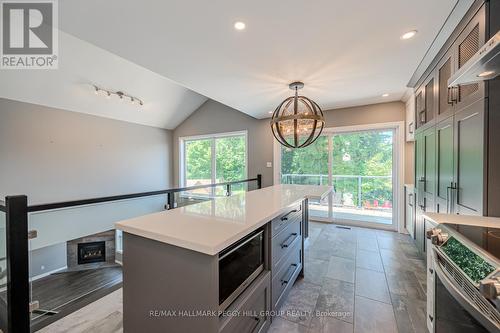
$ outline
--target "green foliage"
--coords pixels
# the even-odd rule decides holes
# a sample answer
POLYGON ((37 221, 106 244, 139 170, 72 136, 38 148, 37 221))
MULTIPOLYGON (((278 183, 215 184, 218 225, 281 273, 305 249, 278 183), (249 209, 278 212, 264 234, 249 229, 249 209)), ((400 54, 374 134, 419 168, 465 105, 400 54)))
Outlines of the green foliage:
MULTIPOLYGON (((244 136, 239 136, 235 137, 227 137, 215 139, 215 144, 216 158, 215 162, 216 166, 216 181, 221 182, 244 179, 246 167, 245 154, 246 149, 244 136)), ((200 140, 186 141, 186 167, 187 179, 191 180, 198 179, 210 180, 212 176, 212 139, 204 139, 200 140)))
POLYGON ((187 179, 211 179, 211 139, 206 139, 202 140, 187 141, 185 144, 186 162, 186 167, 187 179))
MULTIPOLYGON (((393 136, 392 131, 374 131, 372 132, 363 132, 334 135, 332 141, 332 175, 375 176, 392 176, 392 142, 393 136)), ((318 176, 298 177, 291 176, 282 180, 286 183, 307 184, 320 184, 322 177, 322 184, 327 184, 328 176, 328 137, 322 136, 311 145, 305 148, 294 150, 282 147, 282 159, 281 164, 282 174, 309 174, 318 176)), ((392 182, 390 178, 363 178, 361 182, 362 202, 368 201, 372 202, 376 200, 381 204, 392 201, 392 182)), ((358 188, 358 177, 333 177, 334 185, 337 193, 351 193, 355 204, 359 203, 360 198, 357 198, 358 188)))

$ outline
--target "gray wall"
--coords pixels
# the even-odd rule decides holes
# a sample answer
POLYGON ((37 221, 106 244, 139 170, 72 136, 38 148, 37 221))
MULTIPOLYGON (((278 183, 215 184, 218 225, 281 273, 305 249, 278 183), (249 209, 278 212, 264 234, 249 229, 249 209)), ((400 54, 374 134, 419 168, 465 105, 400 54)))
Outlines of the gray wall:
MULTIPOLYGON (((30 204, 53 202, 164 189, 172 186, 172 132, 166 130, 10 100, 0 98, 0 199, 6 195, 27 194, 30 204)), ((66 241, 113 228, 113 222, 161 210, 167 199, 163 196, 157 196, 113 203, 29 214, 30 228, 38 230, 38 237, 31 241, 31 256, 30 275, 34 276, 64 267, 66 263, 66 241)))
MULTIPOLYGON (((178 184, 179 176, 179 137, 206 134, 211 134, 243 130, 248 130, 248 153, 249 175, 251 178, 260 172, 263 176, 263 186, 273 185, 273 175, 272 168, 266 168, 266 162, 273 161, 273 137, 269 125, 269 119, 258 120, 227 106, 210 99, 174 130, 173 137, 174 146, 173 151, 173 178, 174 184, 178 184)), ((324 112, 327 127, 349 126, 367 124, 401 121, 405 121, 405 104, 401 101, 363 106, 328 110, 324 112)), ((406 163, 412 167, 412 145, 406 145, 406 163)), ((411 172, 406 172, 409 167, 405 166, 405 173, 409 173, 405 178, 405 182, 412 177, 411 172)))
POLYGON ((186 136, 210 134, 247 130, 248 134, 248 177, 252 178, 259 174, 263 174, 263 186, 267 186, 272 185, 273 177, 273 168, 266 168, 266 162, 272 162, 273 156, 272 135, 270 129, 268 120, 258 120, 227 106, 212 100, 208 100, 187 119, 176 128, 173 133, 173 171, 173 183, 179 185, 179 138, 186 136))
POLYGON ((172 140, 171 131, 73 112, 4 99, 0 99, 0 197, 15 194, 27 194, 31 204, 121 194, 169 188, 171 184, 171 153, 172 140))

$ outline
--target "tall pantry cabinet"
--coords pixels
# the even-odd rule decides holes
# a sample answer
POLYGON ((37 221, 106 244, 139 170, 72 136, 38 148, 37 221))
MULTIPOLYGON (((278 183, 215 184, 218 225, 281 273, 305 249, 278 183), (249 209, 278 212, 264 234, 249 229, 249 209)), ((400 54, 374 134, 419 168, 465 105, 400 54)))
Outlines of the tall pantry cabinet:
POLYGON ((425 232, 426 227, 423 215, 426 211, 453 214, 484 215, 486 185, 485 170, 485 158, 487 154, 487 123, 485 113, 487 111, 486 84, 482 82, 456 87, 448 87, 448 79, 472 57, 487 40, 486 23, 486 4, 478 6, 467 22, 456 28, 461 30, 453 34, 454 40, 448 43, 448 48, 440 52, 441 56, 433 62, 434 66, 426 71, 415 89, 415 123, 417 127, 415 135, 415 237, 417 246, 422 253, 426 252, 425 232))

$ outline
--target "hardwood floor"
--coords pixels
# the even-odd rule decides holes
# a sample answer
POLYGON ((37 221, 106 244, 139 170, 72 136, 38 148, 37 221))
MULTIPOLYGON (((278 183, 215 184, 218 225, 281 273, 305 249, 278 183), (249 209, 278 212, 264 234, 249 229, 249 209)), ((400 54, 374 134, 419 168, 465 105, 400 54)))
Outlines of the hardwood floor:
MULTIPOLYGON (((342 229, 330 224, 310 223, 310 236, 306 244, 305 277, 297 281, 281 310, 278 316, 274 317, 269 333, 329 333, 333 332, 346 333, 375 333, 379 332, 420 333, 427 332, 425 317, 426 305, 426 279, 425 264, 418 254, 412 240, 408 236, 386 231, 358 228, 342 229)), ((122 332, 122 296, 119 290, 46 327, 42 332, 60 333, 65 332, 77 333, 90 332, 97 333, 122 332)))
POLYGON ((35 281, 32 284, 32 299, 38 301, 40 310, 55 311, 59 313, 52 315, 39 312, 32 314, 32 326, 37 329, 45 326, 78 309, 115 290, 121 286, 122 278, 122 269, 120 265, 115 266, 76 271, 56 273, 35 281))

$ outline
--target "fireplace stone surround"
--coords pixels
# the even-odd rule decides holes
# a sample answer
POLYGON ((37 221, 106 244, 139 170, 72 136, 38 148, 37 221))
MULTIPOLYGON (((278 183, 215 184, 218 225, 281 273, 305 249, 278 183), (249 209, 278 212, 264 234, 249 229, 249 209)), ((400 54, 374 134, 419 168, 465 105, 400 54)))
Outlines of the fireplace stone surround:
POLYGON ((67 269, 72 270, 89 269, 112 265, 116 265, 115 259, 115 254, 116 250, 115 245, 115 229, 90 235, 80 238, 67 241, 67 269), (80 264, 78 262, 78 251, 79 245, 89 243, 95 243, 98 242, 104 242, 105 246, 104 248, 105 256, 105 261, 80 264))

